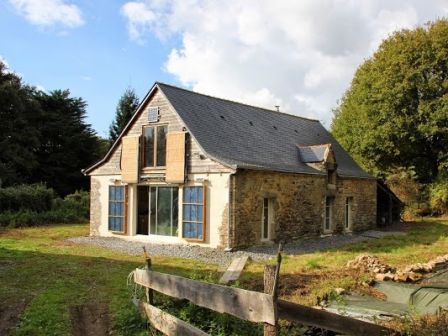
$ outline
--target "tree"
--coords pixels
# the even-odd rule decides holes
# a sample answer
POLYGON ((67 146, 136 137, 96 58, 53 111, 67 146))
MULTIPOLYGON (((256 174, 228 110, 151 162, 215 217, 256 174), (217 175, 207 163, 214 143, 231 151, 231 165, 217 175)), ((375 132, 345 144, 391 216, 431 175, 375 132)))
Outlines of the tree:
POLYGON ((115 118, 110 126, 109 133, 109 140, 111 144, 117 139, 126 125, 132 117, 136 110, 139 104, 139 99, 134 90, 130 88, 127 88, 124 93, 121 97, 117 105, 115 118))
POLYGON ((49 93, 40 92, 35 96, 42 108, 42 113, 36 125, 41 132, 40 146, 36 150, 38 165, 32 177, 32 182, 44 181, 60 195, 64 196, 77 190, 88 188, 88 180, 80 171, 92 164, 100 158, 101 146, 98 138, 90 125, 85 122, 87 103, 81 98, 70 97, 70 90, 56 90, 49 93))
POLYGON ((426 183, 434 180, 439 173, 448 167, 448 20, 443 19, 412 30, 404 30, 396 32, 382 42, 379 48, 371 58, 366 60, 357 70, 349 88, 335 112, 331 127, 331 131, 345 149, 366 169, 377 176, 384 177, 400 167, 414 169, 419 182, 426 183))
POLYGON ((35 89, 29 86, 24 85, 19 77, 15 74, 9 71, 4 64, 0 61, 0 186, 6 186, 14 184, 25 183, 30 177, 33 170, 38 164, 35 151, 39 144, 40 131, 33 126, 36 116, 40 114, 40 107, 34 99, 35 89))

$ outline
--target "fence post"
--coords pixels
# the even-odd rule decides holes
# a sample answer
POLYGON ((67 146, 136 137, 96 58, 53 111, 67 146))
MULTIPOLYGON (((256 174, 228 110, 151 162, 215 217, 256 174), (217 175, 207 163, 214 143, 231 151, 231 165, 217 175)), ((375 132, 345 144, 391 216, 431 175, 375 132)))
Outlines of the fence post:
POLYGON ((264 324, 264 336, 278 336, 277 309, 278 291, 279 275, 281 260, 282 243, 281 245, 280 243, 277 255, 277 265, 265 265, 264 272, 264 293, 269 294, 273 296, 274 309, 275 315, 275 325, 271 325, 267 323, 264 324))
MULTIPOLYGON (((145 246, 143 246, 144 255, 145 259, 146 267, 147 270, 151 270, 152 266, 152 262, 150 256, 147 252, 145 246)), ((152 305, 153 305, 153 291, 151 288, 145 287, 146 296, 147 302, 152 305)))

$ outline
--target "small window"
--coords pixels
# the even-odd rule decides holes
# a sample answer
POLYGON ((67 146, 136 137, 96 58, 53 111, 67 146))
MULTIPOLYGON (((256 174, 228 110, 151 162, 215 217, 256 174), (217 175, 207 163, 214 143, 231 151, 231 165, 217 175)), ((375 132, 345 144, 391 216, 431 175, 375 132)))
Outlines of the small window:
POLYGON ((345 230, 347 231, 351 231, 352 227, 352 211, 353 197, 348 197, 346 198, 345 207, 345 230))
POLYGON ((203 241, 205 233, 205 209, 204 205, 205 201, 205 196, 204 187, 185 187, 183 190, 183 237, 189 239, 195 240, 199 240, 203 241))
POLYGON ((166 164, 166 136, 168 128, 165 124, 164 126, 144 127, 143 132, 143 167, 164 167, 166 164))
POLYGON ((109 202, 108 223, 108 227, 110 231, 124 232, 125 220, 125 186, 109 186, 109 202))
POLYGON ((324 231, 330 231, 332 227, 333 208, 334 198, 332 197, 326 197, 325 216, 325 224, 324 231))

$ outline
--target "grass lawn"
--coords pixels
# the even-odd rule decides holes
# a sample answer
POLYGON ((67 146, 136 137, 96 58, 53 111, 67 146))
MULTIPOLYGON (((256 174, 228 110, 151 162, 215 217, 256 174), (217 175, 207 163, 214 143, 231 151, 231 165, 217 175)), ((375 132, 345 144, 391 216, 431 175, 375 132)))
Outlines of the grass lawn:
MULTIPOLYGON (((2 324, 19 325, 12 334, 17 335, 71 335, 77 322, 75 317, 81 313, 72 307, 92 303, 108 313, 111 327, 118 335, 146 335, 147 331, 131 301, 132 293, 126 285, 127 276, 135 268, 143 265, 143 256, 132 256, 103 248, 79 245, 68 242, 66 238, 88 234, 88 225, 55 225, 35 228, 0 230, 0 335, 2 324)), ((363 253, 375 254, 385 262, 398 267, 417 262, 425 262, 438 255, 448 253, 448 220, 430 220, 409 224, 407 236, 389 237, 369 241, 327 251, 284 257, 281 272, 281 295, 288 300, 313 305, 317 298, 329 293, 334 287, 354 288, 368 276, 344 269, 346 262, 363 253)), ((252 334, 259 334, 262 328, 250 326, 244 329, 239 321, 234 322, 216 315, 210 318, 208 311, 180 302, 167 301, 162 304, 165 309, 177 312, 177 316, 201 326, 205 326, 207 331, 213 334, 248 334, 246 330, 253 330, 252 334), (236 327, 223 332, 220 323, 229 325, 233 323, 236 327)), ((154 270, 209 281, 217 281, 219 277, 218 266, 177 258, 153 257, 154 270)), ((263 264, 250 262, 237 286, 262 290, 262 280, 263 264)))

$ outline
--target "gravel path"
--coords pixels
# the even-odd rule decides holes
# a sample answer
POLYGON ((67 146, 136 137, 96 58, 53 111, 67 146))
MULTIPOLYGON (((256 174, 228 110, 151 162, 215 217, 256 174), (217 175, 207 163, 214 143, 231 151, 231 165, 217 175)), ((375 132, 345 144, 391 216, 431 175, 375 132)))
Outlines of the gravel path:
MULTIPOLYGON (((86 244, 104 247, 116 250, 133 255, 142 255, 142 246, 145 246, 150 255, 179 257, 182 258, 193 259, 210 263, 218 264, 226 268, 234 258, 246 255, 256 261, 263 261, 275 255, 277 251, 277 245, 252 247, 244 250, 232 252, 227 252, 210 248, 191 245, 153 244, 142 242, 128 241, 123 239, 112 237, 75 237, 67 240, 79 244, 86 244)), ((337 235, 321 238, 303 240, 284 245, 283 252, 286 254, 303 254, 331 248, 340 247, 349 244, 374 239, 376 239, 372 237, 380 231, 369 231, 362 234, 342 235, 337 235)), ((381 232, 380 236, 399 234, 395 232, 381 232)))

